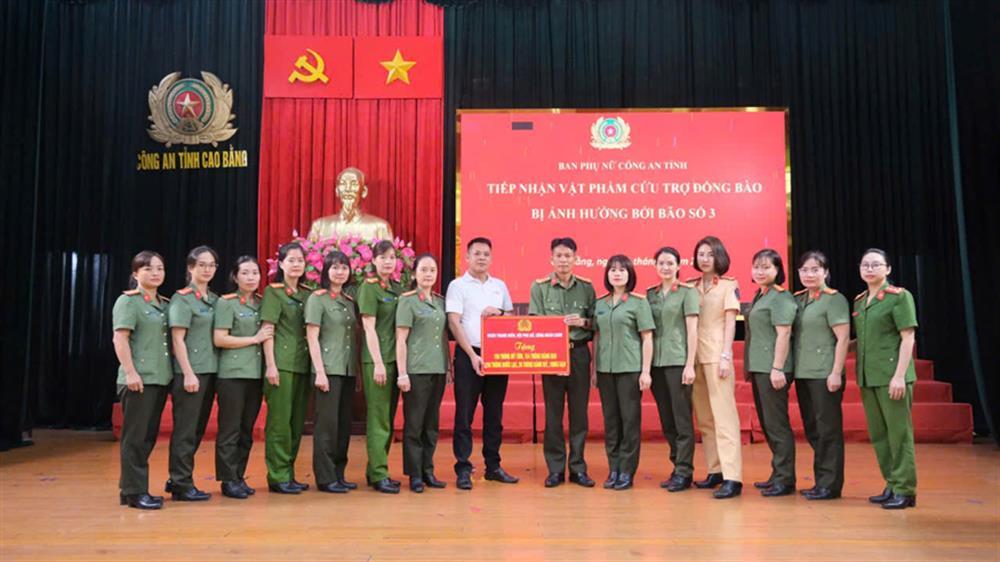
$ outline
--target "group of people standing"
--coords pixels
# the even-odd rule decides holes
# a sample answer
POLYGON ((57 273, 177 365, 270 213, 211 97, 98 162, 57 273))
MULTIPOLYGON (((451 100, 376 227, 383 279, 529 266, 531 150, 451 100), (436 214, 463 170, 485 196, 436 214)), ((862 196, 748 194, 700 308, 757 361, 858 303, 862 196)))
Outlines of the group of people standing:
MULTIPOLYGON (((164 280, 164 259, 154 252, 143 251, 132 260, 133 286, 118 299, 113 312, 115 349, 121 364, 118 381, 124 417, 121 441, 121 504, 144 509, 160 509, 164 498, 148 494, 148 464, 168 392, 174 419, 166 490, 178 501, 202 501, 211 496, 193 485, 193 460, 217 393, 219 402, 216 471, 223 495, 244 500, 255 492, 244 479, 261 399, 267 400, 265 455, 270 492, 296 495, 310 488, 294 476, 310 391, 315 393, 313 470, 319 491, 343 494, 358 487, 345 479, 350 434, 352 398, 359 373, 366 401, 367 484, 380 493, 398 494, 402 484, 389 476, 388 458, 399 395, 404 396, 403 469, 413 493, 447 486, 434 472, 440 407, 447 383, 454 382, 455 414, 453 447, 457 488, 472 489, 472 423, 478 403, 483 403, 484 479, 511 484, 519 481, 501 466, 502 415, 508 376, 482 376, 481 318, 514 311, 507 285, 491 275, 492 241, 478 237, 467 243, 467 272, 450 283, 445 297, 432 291, 441 270, 434 255, 416 257, 410 291, 393 280, 397 257, 390 241, 374 246, 375 275, 355 286, 348 256, 336 250, 326 255, 319 290, 304 287, 305 252, 294 242, 279 248, 277 278, 259 295, 261 271, 254 257, 239 257, 229 278, 237 290, 220 298, 208 290, 219 260, 211 247, 197 247, 187 256, 188 285, 168 300, 156 292, 164 280), (454 360, 449 354, 448 332, 455 340, 454 360)), ((741 436, 735 394, 733 348, 740 305, 736 280, 726 276, 731 261, 721 240, 709 235, 696 244, 692 262, 701 275, 681 282, 681 254, 672 246, 654 253, 659 283, 637 293, 635 267, 626 255, 610 256, 603 276, 604 296, 597 297, 591 280, 573 274, 577 245, 570 237, 551 241, 551 272, 531 286, 528 314, 564 317, 570 333, 570 369, 567 375, 544 375, 546 488, 570 481, 585 487, 595 487, 584 458, 590 388, 597 387, 602 405, 609 473, 602 487, 621 491, 632 488, 641 449, 641 395, 652 390, 674 471, 660 486, 674 493, 690 488, 714 489, 714 498, 731 498, 742 494, 741 436), (701 433, 708 475, 694 482, 694 418, 701 433), (562 416, 569 407, 569 453, 562 416)), ((754 484, 767 498, 795 493, 795 445, 788 414, 788 391, 794 383, 807 438, 814 451, 815 486, 801 493, 811 501, 840 498, 845 476, 841 405, 848 348, 856 346, 858 379, 872 441, 887 487, 869 500, 891 510, 915 506, 916 486, 911 408, 915 375, 912 357, 916 319, 912 295, 888 282, 891 267, 885 251, 866 250, 858 267, 867 289, 855 298, 852 312, 846 298, 828 285, 829 266, 821 251, 805 252, 797 270, 804 289, 794 295, 785 289, 785 267, 778 252, 765 248, 752 257, 752 274, 758 288, 746 317, 744 369, 773 458, 770 477, 754 484), (852 316, 858 339, 849 339, 852 316)))

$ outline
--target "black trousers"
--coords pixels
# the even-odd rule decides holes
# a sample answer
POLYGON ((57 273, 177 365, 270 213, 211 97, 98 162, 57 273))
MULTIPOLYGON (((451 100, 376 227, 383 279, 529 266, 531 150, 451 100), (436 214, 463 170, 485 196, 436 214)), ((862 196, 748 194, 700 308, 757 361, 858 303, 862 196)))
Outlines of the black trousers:
POLYGON ((218 396, 218 433, 215 452, 216 480, 224 482, 244 480, 249 457, 253 443, 253 430, 262 402, 262 381, 258 379, 227 379, 220 378, 215 382, 218 396))
POLYGON ((199 390, 194 393, 188 393, 184 388, 183 375, 174 374, 171 393, 173 425, 169 449, 169 473, 174 492, 183 492, 196 486, 193 481, 194 457, 202 441, 215 397, 215 373, 209 374, 196 374, 199 381, 199 390))
POLYGON ((352 413, 352 401, 356 384, 354 376, 328 375, 329 392, 315 391, 315 420, 313 438, 313 469, 317 484, 321 486, 333 483, 343 478, 348 460, 348 450, 350 442, 352 413))
POLYGON ((404 417, 403 444, 403 454, 404 474, 412 478, 420 478, 435 471, 433 459, 438 440, 439 431, 440 408, 446 384, 446 374, 410 374, 411 387, 408 392, 402 393, 404 417))
POLYGON ((148 460, 157 440, 162 413, 169 390, 167 386, 146 384, 142 393, 130 391, 126 386, 120 385, 118 390, 124 416, 120 444, 120 477, 119 486, 122 493, 128 495, 148 493, 148 485, 149 475, 148 460))
POLYGON ((839 494, 843 489, 845 459, 842 408, 844 385, 836 392, 831 393, 827 388, 825 379, 796 379, 796 392, 806 437, 814 452, 814 460, 813 464, 816 486, 829 489, 839 494))
POLYGON ((568 376, 542 375, 542 384, 545 407, 545 424, 543 446, 545 462, 549 473, 564 473, 567 465, 567 453, 566 440, 563 428, 564 412, 568 402, 569 420, 569 452, 568 465, 571 473, 587 473, 587 466, 583 456, 588 430, 588 406, 590 391, 590 351, 585 342, 572 348, 570 355, 570 372, 568 376))
MULTIPOLYGON (((459 346, 455 352, 454 366, 454 394, 456 406, 453 443, 453 451, 456 459, 455 468, 456 475, 469 472, 474 468, 469 459, 472 452, 472 432, 471 427, 478 401, 483 404, 483 454, 488 472, 501 466, 499 450, 502 439, 502 424, 503 406, 508 384, 508 375, 479 376, 473 369, 470 358, 459 346)), ((476 353, 480 353, 480 348, 473 348, 476 353)))
POLYGON ((682 385, 683 366, 678 366, 652 367, 652 382, 651 389, 657 405, 662 431, 670 447, 670 460, 673 465, 673 473, 682 477, 691 477, 693 473, 693 459, 695 447, 695 440, 692 413, 692 395, 693 385, 682 385))
POLYGON ((772 470, 769 479, 776 483, 794 487, 796 481, 795 468, 795 448, 794 435, 790 425, 788 410, 788 391, 794 379, 791 374, 785 374, 787 384, 780 390, 775 390, 771 384, 769 373, 751 373, 753 394, 760 423, 764 431, 767 443, 772 453, 772 470))
POLYGON ((610 471, 634 475, 639 463, 641 440, 641 394, 638 383, 640 373, 597 373, 597 384, 601 400, 605 430, 605 447, 610 471))

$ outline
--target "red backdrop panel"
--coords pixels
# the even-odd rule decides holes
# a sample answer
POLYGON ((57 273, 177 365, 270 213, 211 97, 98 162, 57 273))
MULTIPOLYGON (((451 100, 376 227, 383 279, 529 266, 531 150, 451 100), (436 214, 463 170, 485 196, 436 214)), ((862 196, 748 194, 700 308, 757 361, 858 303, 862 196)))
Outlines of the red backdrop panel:
MULTIPOLYGON (((272 255, 279 244, 289 239, 294 228, 305 234, 313 219, 339 211, 335 190, 336 174, 347 165, 363 169, 370 190, 363 209, 390 221, 396 235, 413 242, 417 251, 441 252, 443 99, 395 99, 387 100, 266 98, 263 103, 259 192, 259 220, 258 251, 264 257, 272 255)), ((266 35, 403 36, 442 36, 444 15, 440 8, 414 0, 397 0, 388 4, 367 4, 350 1, 306 0, 267 0, 266 35)))
POLYGON ((286 98, 353 98, 354 58, 352 37, 298 36, 271 36, 265 37, 264 72, 264 96, 286 98), (313 80, 289 80, 294 73, 311 79, 314 71, 317 77, 313 80), (300 68, 295 64, 303 57, 304 67, 300 68))
POLYGON ((356 40, 354 53, 355 59, 355 98, 441 98, 443 90, 443 39, 438 37, 361 37, 356 40), (393 61, 397 51, 405 62, 413 63, 407 72, 408 84, 401 79, 396 79, 387 84, 388 71, 381 63, 393 61))

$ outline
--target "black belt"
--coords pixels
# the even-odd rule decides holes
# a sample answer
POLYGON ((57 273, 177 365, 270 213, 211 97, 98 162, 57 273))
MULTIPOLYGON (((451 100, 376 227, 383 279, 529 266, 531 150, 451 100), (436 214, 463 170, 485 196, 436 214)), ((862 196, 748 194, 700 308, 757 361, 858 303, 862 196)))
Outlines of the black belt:
POLYGON ((570 349, 574 349, 580 347, 585 347, 589 344, 590 340, 582 340, 576 341, 570 340, 569 345, 570 349))

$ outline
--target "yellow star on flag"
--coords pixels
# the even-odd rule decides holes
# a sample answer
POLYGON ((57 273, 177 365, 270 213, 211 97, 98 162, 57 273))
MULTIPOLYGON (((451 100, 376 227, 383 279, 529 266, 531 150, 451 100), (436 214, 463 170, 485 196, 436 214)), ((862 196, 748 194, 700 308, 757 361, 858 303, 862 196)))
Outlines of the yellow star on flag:
POLYGON ((417 63, 414 61, 405 61, 398 48, 394 57, 391 61, 381 61, 380 63, 385 69, 389 71, 386 80, 386 85, 398 80, 407 84, 411 84, 407 72, 417 63))

